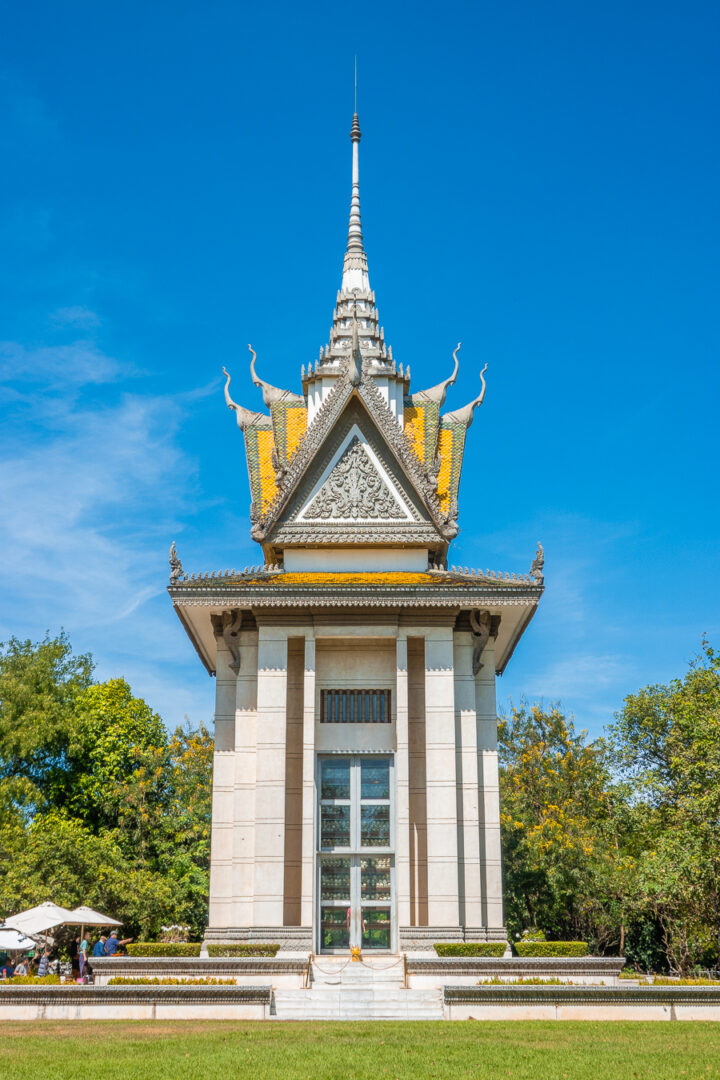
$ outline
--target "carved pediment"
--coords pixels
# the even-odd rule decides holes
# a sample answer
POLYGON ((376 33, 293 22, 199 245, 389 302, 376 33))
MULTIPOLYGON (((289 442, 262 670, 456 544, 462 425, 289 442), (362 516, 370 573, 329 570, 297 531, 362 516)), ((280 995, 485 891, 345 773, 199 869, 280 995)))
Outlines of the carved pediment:
POLYGON ((362 398, 356 395, 348 401, 298 480, 276 522, 266 533, 269 542, 280 545, 349 544, 417 545, 438 544, 439 532, 426 503, 425 494, 400 460, 362 398))
POLYGON ((412 515, 377 459, 366 441, 355 430, 340 452, 335 454, 327 476, 322 479, 318 490, 312 493, 307 503, 298 515, 296 520, 310 522, 383 522, 412 520, 412 515))

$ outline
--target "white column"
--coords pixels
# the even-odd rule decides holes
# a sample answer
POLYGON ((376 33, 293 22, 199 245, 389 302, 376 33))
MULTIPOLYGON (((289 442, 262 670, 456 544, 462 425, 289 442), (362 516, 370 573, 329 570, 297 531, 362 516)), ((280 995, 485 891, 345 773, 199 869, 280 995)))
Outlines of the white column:
POLYGON ((459 927, 458 867, 457 862, 457 824, 453 647, 453 630, 451 626, 426 631, 425 641, 426 733, 427 837, 428 925, 440 927, 459 927))
POLYGON ((229 666, 231 657, 219 634, 217 639, 215 729, 213 768, 211 851, 209 902, 209 927, 225 928, 232 925, 232 903, 233 891, 232 870, 233 848, 233 789, 234 777, 235 675, 229 666))
POLYGON ((255 805, 257 677, 258 635, 254 630, 240 633, 240 667, 237 679, 235 700, 234 779, 233 905, 232 921, 226 925, 237 927, 252 927, 254 914, 255 805))
POLYGON ((494 646, 495 642, 491 638, 482 654, 483 667, 476 678, 476 693, 478 768, 481 795, 480 812, 480 828, 483 889, 483 925, 489 928, 502 928, 504 924, 502 882, 497 729, 494 646))
POLYGON ((410 858, 409 835, 409 772, 408 689, 408 650, 406 634, 400 630, 396 645, 396 750, 395 765, 396 787, 396 869, 397 923, 399 927, 408 927, 410 923, 410 858))
POLYGON ((316 649, 314 635, 314 631, 307 631, 305 638, 304 679, 303 700, 303 755, 302 778, 302 837, 301 904, 301 926, 312 927, 314 922, 314 896, 315 810, 316 801, 315 786, 315 659, 316 649))
POLYGON ((254 927, 282 927, 284 922, 285 785, 288 633, 286 629, 260 623, 258 645, 255 824, 254 927))
POLYGON ((465 927, 476 928, 483 926, 479 802, 482 797, 479 785, 476 708, 476 684, 472 669, 472 661, 474 648, 473 635, 469 632, 457 631, 454 636, 456 730, 457 734, 456 757, 459 811, 461 818, 459 830, 459 868, 462 922, 465 927))

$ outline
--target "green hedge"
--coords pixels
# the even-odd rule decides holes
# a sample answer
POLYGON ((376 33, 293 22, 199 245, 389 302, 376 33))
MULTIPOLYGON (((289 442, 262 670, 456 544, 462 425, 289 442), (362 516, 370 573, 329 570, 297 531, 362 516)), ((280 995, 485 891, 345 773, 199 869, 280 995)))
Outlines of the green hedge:
POLYGON ((588 943, 580 941, 517 941, 514 946, 519 957, 583 957, 589 955, 588 943))
MULTIPOLYGON (((127 945, 127 954, 132 957, 199 957, 201 948, 200 943, 162 943, 140 942, 127 945)), ((267 943, 243 943, 223 945, 208 945, 208 956, 217 958, 246 957, 274 957, 280 948, 279 944, 267 943)))
POLYGON ((246 957, 275 957, 280 948, 280 944, 263 944, 243 943, 232 945, 208 945, 208 955, 215 958, 246 957))
MULTIPOLYGON (((128 956, 135 957, 199 957, 201 947, 200 943, 163 943, 139 942, 126 945, 128 956)), ((90 961, 92 966, 92 957, 90 961)))
POLYGON ((433 946, 438 956, 445 957, 502 957, 506 950, 506 942, 475 942, 473 943, 437 943, 433 946))

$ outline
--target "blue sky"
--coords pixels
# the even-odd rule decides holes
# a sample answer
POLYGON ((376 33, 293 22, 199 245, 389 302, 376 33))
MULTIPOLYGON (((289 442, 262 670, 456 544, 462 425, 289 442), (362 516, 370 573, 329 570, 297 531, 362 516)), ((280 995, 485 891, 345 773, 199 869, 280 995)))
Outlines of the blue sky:
POLYGON ((247 479, 241 435, 223 404, 220 367, 232 368, 234 397, 251 408, 262 404, 247 375, 247 341, 257 348, 261 375, 297 390, 300 370, 325 344, 341 268, 349 204, 353 54, 359 53, 362 210, 372 283, 394 358, 412 366, 415 390, 447 374, 455 342, 463 340, 461 371, 448 408, 476 395, 480 365, 489 362, 487 398, 469 434, 453 563, 527 571, 539 538, 546 548, 547 595, 499 687, 499 699, 561 699, 580 725, 598 734, 629 691, 682 673, 705 633, 720 645, 717 467, 719 206, 718 77, 720 14, 708 3, 303 4, 27 3, 8 9, 0 55, 3 161, 0 214, 1 557, 3 576, 0 635, 37 638, 64 625, 77 649, 93 651, 100 677, 124 674, 169 723, 210 719, 214 690, 166 599, 167 548, 174 537, 188 572, 255 563, 260 551, 249 539, 247 479))

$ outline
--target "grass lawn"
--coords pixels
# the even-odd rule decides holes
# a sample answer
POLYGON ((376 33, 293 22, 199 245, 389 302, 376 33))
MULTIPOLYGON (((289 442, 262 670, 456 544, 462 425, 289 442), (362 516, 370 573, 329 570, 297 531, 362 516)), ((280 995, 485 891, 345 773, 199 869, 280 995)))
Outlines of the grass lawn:
POLYGON ((689 1022, 377 1022, 369 1023, 191 1022, 3 1022, 0 1026, 0 1077, 4 1080, 211 1080, 297 1080, 366 1080, 464 1077, 551 1080, 586 1078, 593 1080, 672 1080, 720 1077, 720 1024, 689 1022))

